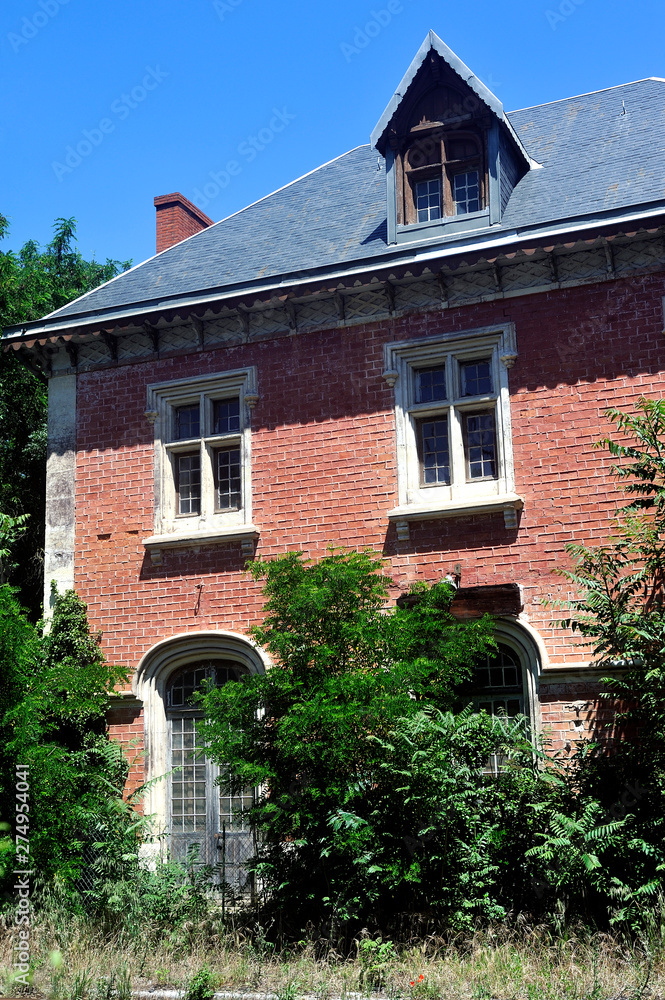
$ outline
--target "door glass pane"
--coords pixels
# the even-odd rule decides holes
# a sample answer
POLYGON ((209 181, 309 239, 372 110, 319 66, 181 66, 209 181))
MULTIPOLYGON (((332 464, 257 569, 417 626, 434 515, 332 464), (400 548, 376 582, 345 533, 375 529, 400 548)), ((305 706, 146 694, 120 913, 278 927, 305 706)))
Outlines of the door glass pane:
POLYGON ((204 757, 204 742, 197 729, 196 702, 193 696, 206 682, 218 685, 238 680, 245 671, 241 665, 229 660, 208 660, 191 666, 175 675, 167 688, 167 709, 170 717, 171 747, 171 855, 175 860, 185 861, 192 848, 197 849, 197 863, 211 865, 215 869, 214 882, 224 881, 236 892, 244 892, 249 887, 246 865, 254 855, 254 836, 248 818, 238 814, 253 803, 253 791, 250 787, 235 795, 224 795, 216 782, 218 768, 204 757))
MULTIPOLYGON (((172 719, 172 734, 171 763, 173 771, 171 779, 172 819, 172 832, 175 840, 182 834, 200 833, 205 837, 206 829, 206 766, 201 738, 196 731, 196 720, 190 717, 172 719)), ((187 850, 184 839, 180 845, 187 850)), ((178 856, 182 857, 184 852, 178 851, 178 856)))

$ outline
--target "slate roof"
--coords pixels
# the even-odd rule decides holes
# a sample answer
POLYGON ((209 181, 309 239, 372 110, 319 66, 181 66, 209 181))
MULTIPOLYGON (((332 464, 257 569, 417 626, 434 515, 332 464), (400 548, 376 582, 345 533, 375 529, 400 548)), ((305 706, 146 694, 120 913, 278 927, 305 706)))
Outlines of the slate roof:
MULTIPOLYGON (((71 318, 74 322, 149 305, 175 304, 198 293, 226 292, 284 281, 285 287, 298 278, 336 270, 354 262, 379 263, 412 255, 417 242, 390 247, 386 241, 386 186, 384 165, 376 150, 367 145, 353 149, 267 197, 156 256, 51 314, 42 325, 71 318)), ((602 219, 633 206, 665 207, 665 81, 652 78, 511 113, 507 116, 530 156, 542 166, 528 172, 513 191, 500 225, 491 228, 491 235, 514 235, 516 230, 548 231, 565 221, 602 219)), ((477 231, 447 238, 459 245, 473 245, 480 235, 477 231)), ((440 247, 448 241, 440 237, 422 245, 440 247)))

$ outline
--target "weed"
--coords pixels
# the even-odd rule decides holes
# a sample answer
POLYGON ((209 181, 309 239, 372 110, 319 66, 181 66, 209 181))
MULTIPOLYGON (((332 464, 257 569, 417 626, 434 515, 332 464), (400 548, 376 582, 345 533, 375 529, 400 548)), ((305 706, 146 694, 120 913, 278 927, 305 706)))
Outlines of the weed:
POLYGON ((204 965, 189 981, 185 994, 184 1000, 212 1000, 214 993, 214 989, 211 972, 208 966, 204 965))

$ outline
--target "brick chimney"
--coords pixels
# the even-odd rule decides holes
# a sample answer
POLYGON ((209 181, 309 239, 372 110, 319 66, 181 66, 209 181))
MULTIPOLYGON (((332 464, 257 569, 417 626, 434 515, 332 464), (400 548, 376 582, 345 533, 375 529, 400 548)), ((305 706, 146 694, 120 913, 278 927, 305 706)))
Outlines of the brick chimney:
POLYGON ((180 242, 186 238, 214 224, 212 220, 179 192, 155 197, 154 202, 156 209, 156 252, 158 253, 180 242))

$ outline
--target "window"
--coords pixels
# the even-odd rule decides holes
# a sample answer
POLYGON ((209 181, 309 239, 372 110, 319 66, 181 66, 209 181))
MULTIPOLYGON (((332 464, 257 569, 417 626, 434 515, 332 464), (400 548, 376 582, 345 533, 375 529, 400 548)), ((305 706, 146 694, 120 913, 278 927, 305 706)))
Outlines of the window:
POLYGON ((503 715, 514 717, 524 713, 524 683, 521 664, 517 653, 507 645, 499 643, 497 651, 486 656, 476 667, 474 674, 474 705, 478 711, 484 711, 490 715, 503 715))
MULTIPOLYGON (((461 710, 471 703, 474 711, 514 720, 518 717, 524 717, 535 732, 540 728, 540 717, 537 690, 541 661, 534 634, 517 621, 497 618, 497 649, 480 658, 475 667, 472 678, 460 688, 457 709, 461 710)), ((491 755, 487 761, 486 772, 497 775, 502 767, 505 759, 499 755, 491 755)))
POLYGON ((218 876, 240 892, 247 887, 247 874, 244 866, 254 853, 253 831, 243 810, 251 806, 254 798, 252 788, 245 788, 235 795, 225 794, 216 782, 220 769, 205 757, 205 747, 196 724, 201 717, 194 696, 204 682, 217 685, 238 681, 246 671, 240 663, 223 660, 209 660, 186 666, 171 678, 166 689, 166 705, 170 750, 170 852, 174 859, 183 861, 192 849, 196 850, 198 863, 218 866, 218 876))
POLYGON ((248 538, 253 549, 253 539, 258 533, 251 523, 251 461, 250 408, 257 401, 255 369, 251 368, 202 378, 150 386, 148 392, 148 416, 154 420, 156 451, 156 491, 155 536, 144 543, 149 546, 182 540, 229 537, 248 538))
MULTIPOLYGON (((473 695, 472 699, 475 710, 493 716, 500 716, 514 719, 519 716, 530 716, 528 692, 524 669, 519 655, 516 649, 503 643, 498 643, 497 651, 489 654, 475 667, 473 682, 473 695)), ((484 769, 491 774, 498 775, 504 766, 506 759, 504 755, 491 754, 484 769)))
POLYGON ((481 212, 485 209, 487 183, 484 170, 483 139, 472 131, 467 134, 435 128, 423 129, 421 125, 412 135, 409 144, 398 161, 401 186, 397 222, 403 224, 419 224, 440 220, 445 217, 463 216, 481 212))
POLYGON ((437 178, 432 180, 416 183, 417 222, 425 222, 441 218, 441 181, 437 178))
POLYGON ((522 505, 514 490, 507 369, 515 358, 514 329, 509 325, 503 328, 486 328, 460 336, 387 345, 385 379, 395 387, 399 507, 390 514, 390 518, 443 515, 471 508, 514 509, 522 505))

